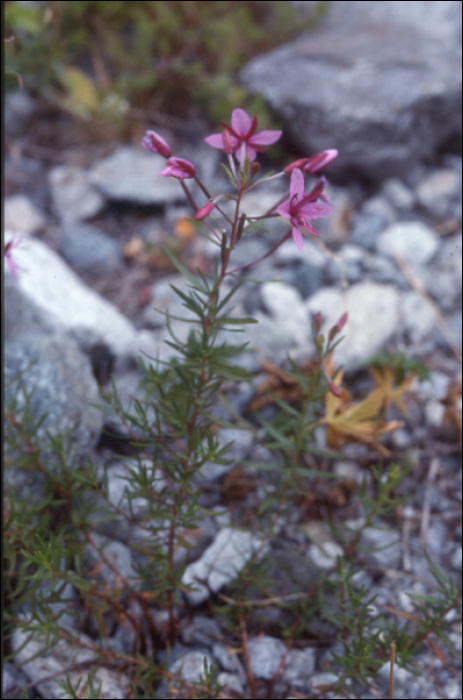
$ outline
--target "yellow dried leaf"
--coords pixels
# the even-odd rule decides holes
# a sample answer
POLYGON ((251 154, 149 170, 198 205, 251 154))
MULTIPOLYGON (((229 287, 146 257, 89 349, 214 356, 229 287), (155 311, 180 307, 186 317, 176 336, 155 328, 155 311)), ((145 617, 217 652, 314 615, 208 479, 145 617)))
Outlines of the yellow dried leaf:
MULTIPOLYGON (((378 441, 382 435, 396 429, 403 424, 398 421, 386 422, 382 416, 385 400, 385 394, 384 387, 378 387, 367 398, 356 404, 351 404, 348 392, 341 388, 341 397, 336 397, 330 391, 325 395, 326 415, 322 421, 327 427, 327 445, 334 449, 339 449, 349 442, 361 442, 370 446, 385 456, 390 454, 378 441)), ((339 389, 342 379, 341 371, 333 382, 339 389)))
POLYGON ((406 413, 406 409, 402 399, 404 394, 410 387, 417 375, 412 373, 402 381, 400 385, 394 386, 395 375, 393 369, 387 366, 379 369, 370 366, 369 370, 375 381, 377 388, 382 390, 384 394, 384 407, 386 412, 392 404, 395 404, 402 415, 406 413))

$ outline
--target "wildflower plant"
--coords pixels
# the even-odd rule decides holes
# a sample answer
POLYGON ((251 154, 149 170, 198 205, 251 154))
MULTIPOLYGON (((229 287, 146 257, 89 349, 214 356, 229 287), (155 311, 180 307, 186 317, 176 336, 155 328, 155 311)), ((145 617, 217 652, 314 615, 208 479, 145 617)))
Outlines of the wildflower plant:
MULTIPOLYGON (((253 376, 237 362, 247 343, 230 343, 226 332, 240 332, 255 319, 236 317, 229 306, 243 281, 238 274, 272 255, 291 236, 302 255, 304 236, 319 236, 311 221, 331 215, 324 175, 308 186, 305 180, 329 165, 338 156, 334 148, 296 161, 279 173, 261 177, 258 155, 280 138, 281 131, 258 131, 258 121, 237 108, 220 132, 206 138, 207 144, 224 152, 231 189, 213 194, 201 180, 194 164, 174 154, 167 141, 150 129, 141 141, 144 148, 167 159, 161 175, 178 179, 192 209, 194 220, 218 249, 213 272, 192 274, 171 252, 167 253, 188 283, 186 291, 173 287, 189 316, 175 319, 165 312, 173 354, 170 360, 142 360, 144 395, 124 408, 115 387, 101 393, 105 410, 118 416, 128 436, 130 459, 124 459, 124 494, 117 502, 111 497, 107 467, 89 462, 78 471, 71 465, 62 441, 54 439, 57 467, 47 476, 45 492, 30 505, 9 492, 5 506, 7 631, 8 651, 15 658, 11 640, 15 628, 23 631, 22 648, 45 633, 48 645, 64 642, 93 655, 91 663, 72 662, 66 669, 66 678, 57 678, 70 697, 100 697, 102 679, 93 671, 105 666, 125 673, 128 697, 224 697, 216 670, 204 657, 204 673, 195 681, 173 677, 166 665, 185 618, 185 602, 196 586, 183 577, 201 520, 218 512, 209 510, 203 498, 202 468, 209 463, 232 467, 231 443, 223 445, 219 439, 220 427, 255 430, 252 424, 220 409, 224 382, 249 380, 253 376), (235 266, 233 253, 246 235, 262 234, 262 223, 279 216, 286 229, 261 258, 235 266), (265 213, 255 216, 242 211, 243 195, 277 178, 285 183, 286 191, 265 213), (129 540, 136 562, 130 575, 123 575, 105 551, 105 538, 129 540), (74 604, 60 595, 72 583, 82 613, 77 635, 59 620, 76 612, 74 604), (111 632, 117 624, 124 629, 130 648, 112 645, 111 632), (23 609, 28 585, 34 590, 36 605, 23 609), (185 339, 174 329, 172 320, 190 325, 185 339), (113 577, 101 582, 101 569, 107 569, 113 577), (50 613, 51 602, 60 606, 50 613)), ((277 490, 269 488, 259 507, 261 544, 252 552, 229 598, 212 589, 208 580, 197 581, 218 597, 240 637, 252 698, 259 695, 249 660, 246 611, 252 607, 246 586, 259 580, 263 590, 268 590, 261 556, 278 530, 280 518, 307 495, 307 478, 335 476, 314 467, 313 457, 331 458, 334 453, 316 448, 315 433, 322 424, 351 436, 341 413, 346 397, 332 359, 348 317, 344 313, 324 338, 321 313, 313 318, 314 358, 307 372, 293 363, 282 379, 296 392, 291 401, 274 393, 272 398, 280 411, 273 421, 257 416, 271 461, 248 463, 280 480, 277 490), (320 409, 333 404, 331 426, 320 409)), ((340 561, 298 596, 279 601, 293 613, 285 634, 289 644, 302 634, 315 608, 337 628, 345 653, 333 658, 340 676, 326 691, 350 694, 352 679, 367 686, 385 660, 387 643, 397 639, 399 652, 410 657, 410 637, 398 637, 396 627, 380 635, 376 618, 368 619, 371 599, 352 584, 354 570, 340 561), (331 586, 338 597, 338 608, 323 603, 323 591, 331 586)), ((374 475, 378 499, 369 498, 365 483, 359 491, 365 524, 351 533, 345 528, 331 527, 350 562, 360 546, 362 529, 391 514, 399 503, 395 491, 406 474, 395 464, 386 479, 379 469, 374 475)), ((42 473, 48 472, 42 455, 51 448, 29 438, 25 421, 17 419, 17 406, 7 407, 6 424, 7 466, 29 462, 42 473)), ((415 641, 421 644, 459 605, 459 595, 452 584, 436 574, 442 596, 423 621, 416 617, 415 641)), ((410 380, 404 375, 398 388, 387 376, 376 390, 375 419, 382 420, 386 404, 399 401, 410 380)), ((13 273, 10 248, 4 252, 13 273)))

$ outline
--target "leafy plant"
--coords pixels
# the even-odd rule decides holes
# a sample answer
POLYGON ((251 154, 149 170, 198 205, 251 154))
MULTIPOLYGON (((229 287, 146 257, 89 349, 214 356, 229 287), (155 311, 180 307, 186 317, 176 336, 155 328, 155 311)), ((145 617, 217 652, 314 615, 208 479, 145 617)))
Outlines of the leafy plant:
MULTIPOLYGON (((315 20, 302 21, 300 16, 287 2, 167 1, 134 0, 130 3, 86 0, 76 3, 58 1, 29 4, 11 1, 5 3, 6 32, 15 37, 16 48, 7 59, 11 70, 24 76, 25 84, 81 117, 88 118, 97 113, 115 119, 123 117, 129 106, 148 108, 154 113, 181 114, 193 104, 212 119, 218 119, 233 105, 244 100, 247 92, 237 82, 237 72, 248 59, 288 40, 315 20)), ((255 99, 252 107, 264 116, 263 104, 255 99)), ((314 14, 322 12, 325 4, 320 2, 314 14)))

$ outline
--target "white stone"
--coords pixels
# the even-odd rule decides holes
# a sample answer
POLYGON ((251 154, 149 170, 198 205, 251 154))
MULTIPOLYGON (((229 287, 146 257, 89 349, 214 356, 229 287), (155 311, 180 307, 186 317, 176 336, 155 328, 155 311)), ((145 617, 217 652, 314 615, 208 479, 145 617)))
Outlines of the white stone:
POLYGON ((87 173, 84 169, 74 166, 57 166, 50 171, 49 178, 53 200, 54 209, 61 221, 67 224, 87 219, 99 213, 105 204, 104 198, 91 184, 88 179, 87 173))
POLYGON ((423 265, 429 262, 437 251, 439 246, 438 236, 427 226, 419 221, 396 222, 390 226, 378 236, 378 242, 377 247, 379 252, 391 255, 397 254, 404 258, 410 265, 421 264, 423 265))
POLYGON ((5 220, 4 224, 6 229, 10 230, 16 234, 28 236, 36 233, 45 223, 45 218, 33 204, 26 195, 15 195, 6 198, 4 212, 5 220))
POLYGON ((22 292, 29 296, 33 302, 45 312, 55 328, 70 331, 77 339, 84 340, 86 336, 97 338, 106 343, 116 355, 124 355, 130 351, 135 352, 137 333, 131 322, 119 312, 115 306, 87 287, 59 255, 42 242, 34 238, 30 238, 14 251, 14 259, 18 266, 17 282, 22 292))
POLYGON ((178 180, 174 178, 164 177, 159 174, 165 167, 165 160, 162 156, 129 146, 121 146, 115 152, 98 162, 90 171, 88 175, 89 181, 103 192, 110 200, 134 202, 144 205, 157 204, 164 205, 168 202, 185 200, 185 196, 178 180))
POLYGON ((185 594, 191 605, 198 605, 209 597, 208 587, 215 592, 235 580, 243 566, 260 550, 260 556, 265 553, 267 547, 260 538, 248 532, 232 528, 224 528, 217 535, 214 541, 204 553, 201 558, 187 567, 182 578, 182 585, 193 584, 193 589, 185 594), (206 580, 208 585, 204 585, 200 580, 206 580))
POLYGON ((332 326, 337 323, 344 312, 348 312, 347 322, 338 337, 344 338, 334 352, 334 361, 336 365, 342 365, 347 370, 355 369, 372 355, 377 354, 393 336, 399 325, 399 293, 392 285, 382 285, 371 282, 362 282, 352 286, 344 293, 334 289, 323 289, 313 295, 305 302, 307 311, 314 315, 320 310, 323 317, 322 333, 326 336, 332 326))
POLYGON ((326 542, 321 546, 313 544, 309 548, 308 553, 314 564, 320 569, 327 570, 335 566, 337 557, 343 557, 344 552, 342 547, 338 543, 332 542, 326 542))

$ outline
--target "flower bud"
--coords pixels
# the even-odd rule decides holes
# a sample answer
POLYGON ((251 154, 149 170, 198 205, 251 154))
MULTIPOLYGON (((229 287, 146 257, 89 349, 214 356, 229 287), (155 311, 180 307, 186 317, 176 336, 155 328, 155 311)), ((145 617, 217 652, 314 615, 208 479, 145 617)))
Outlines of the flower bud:
POLYGON ((252 179, 256 176, 260 169, 260 165, 256 161, 252 163, 250 170, 250 178, 252 179))
POLYGON ((224 128, 222 133, 224 148, 224 152, 227 156, 233 152, 233 148, 231 140, 230 132, 229 132, 228 128, 224 128))
POLYGON ((198 221, 205 219, 211 212, 214 209, 215 205, 213 201, 209 202, 197 211, 194 218, 198 221))
POLYGON ((337 325, 338 331, 339 332, 341 331, 344 326, 346 322, 348 317, 348 313, 346 311, 340 318, 337 325))
POLYGON ((333 383, 335 382, 329 382, 329 390, 335 397, 340 398, 342 397, 342 393, 340 389, 333 383))
POLYGON ((323 320, 321 312, 320 311, 315 314, 314 321, 314 325, 316 333, 317 334, 321 333, 320 332, 323 320))
POLYGON ((330 164, 338 155, 338 151, 334 149, 330 149, 321 152, 315 155, 308 159, 302 168, 306 174, 318 172, 330 164))
POLYGON ((153 153, 158 153, 164 157, 169 159, 172 155, 172 152, 169 146, 163 138, 158 134, 154 131, 147 131, 141 142, 143 147, 147 150, 153 153))
POLYGON ((166 168, 159 173, 165 177, 173 177, 181 180, 183 179, 194 178, 196 174, 196 170, 192 163, 184 159, 176 157, 172 157, 166 162, 166 168))
POLYGON ((288 174, 291 174, 294 169, 303 169, 304 166, 308 163, 310 159, 306 158, 302 158, 295 161, 284 168, 284 172, 288 174))

